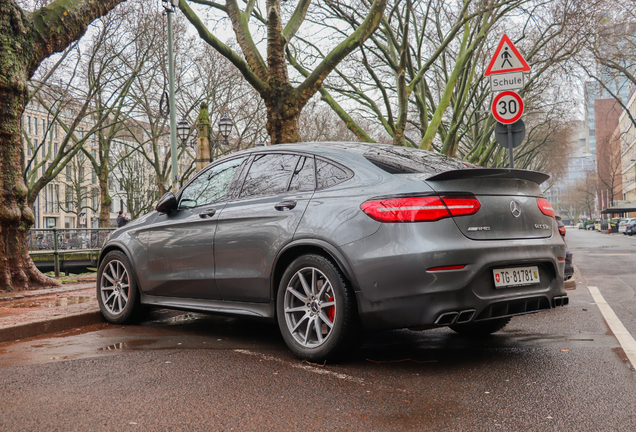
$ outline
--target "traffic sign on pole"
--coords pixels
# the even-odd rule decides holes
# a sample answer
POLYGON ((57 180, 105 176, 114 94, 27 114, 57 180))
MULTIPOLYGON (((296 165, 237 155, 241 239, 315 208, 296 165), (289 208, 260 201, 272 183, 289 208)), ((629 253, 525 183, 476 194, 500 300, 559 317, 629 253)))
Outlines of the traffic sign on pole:
POLYGON ((491 110, 496 120, 503 124, 510 124, 514 123, 522 117, 524 107, 522 98, 516 93, 512 91, 505 91, 496 95, 493 99, 491 110))
POLYGON ((504 34, 484 74, 486 77, 494 74, 498 74, 514 72, 526 72, 530 71, 530 67, 523 57, 506 34, 504 34))

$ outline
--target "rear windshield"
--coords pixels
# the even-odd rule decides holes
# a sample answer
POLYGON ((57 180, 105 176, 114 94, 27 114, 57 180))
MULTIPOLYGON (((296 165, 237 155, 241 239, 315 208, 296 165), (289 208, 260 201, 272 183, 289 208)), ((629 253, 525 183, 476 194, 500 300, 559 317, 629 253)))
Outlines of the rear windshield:
POLYGON ((480 168, 478 166, 432 152, 423 150, 410 148, 393 146, 387 147, 371 148, 363 154, 365 158, 379 168, 391 174, 409 174, 413 173, 436 174, 452 170, 475 168, 480 168))

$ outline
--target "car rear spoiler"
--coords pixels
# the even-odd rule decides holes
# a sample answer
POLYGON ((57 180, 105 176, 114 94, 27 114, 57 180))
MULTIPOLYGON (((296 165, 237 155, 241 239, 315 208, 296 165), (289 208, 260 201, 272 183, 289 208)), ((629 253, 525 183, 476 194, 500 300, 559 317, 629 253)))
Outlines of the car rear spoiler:
POLYGON ((528 170, 490 168, 477 168, 475 169, 464 169, 447 171, 427 178, 426 181, 437 181, 452 180, 467 179, 490 178, 510 178, 526 180, 540 184, 550 178, 550 176, 544 173, 528 170))

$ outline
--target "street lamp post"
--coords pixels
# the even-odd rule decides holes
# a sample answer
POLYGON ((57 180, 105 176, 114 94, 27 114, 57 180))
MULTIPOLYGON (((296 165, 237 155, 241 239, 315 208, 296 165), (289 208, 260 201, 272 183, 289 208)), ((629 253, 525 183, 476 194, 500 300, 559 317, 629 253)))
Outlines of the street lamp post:
POLYGON ((218 125, 220 134, 224 137, 224 143, 225 145, 229 144, 227 139, 230 135, 233 124, 233 121, 226 115, 228 114, 224 114, 220 120, 218 125))
POLYGON ((183 147, 185 143, 189 137, 190 133, 190 126, 187 121, 183 118, 178 122, 177 127, 177 135, 183 147))
POLYGON ((172 23, 172 16, 179 4, 179 0, 162 0, 165 11, 166 9, 168 24, 168 40, 169 84, 169 100, 170 122, 171 161, 172 167, 172 177, 174 184, 173 189, 176 188, 178 180, 177 150, 176 135, 175 93, 174 86, 174 61, 173 46, 172 23))
POLYGON ((223 136, 223 140, 216 139, 212 140, 214 147, 218 147, 219 144, 228 145, 228 138, 231 132, 233 125, 233 121, 224 113, 220 120, 218 124, 219 130, 219 135, 223 136))

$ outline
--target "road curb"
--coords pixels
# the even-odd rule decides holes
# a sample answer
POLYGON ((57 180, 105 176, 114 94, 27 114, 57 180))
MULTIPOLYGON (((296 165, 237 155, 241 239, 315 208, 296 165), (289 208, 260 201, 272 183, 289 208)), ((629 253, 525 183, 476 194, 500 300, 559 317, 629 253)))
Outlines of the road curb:
POLYGON ((0 328, 0 343, 5 342, 19 340, 65 330, 72 328, 104 322, 101 312, 97 309, 67 315, 54 318, 50 318, 19 325, 0 328))

